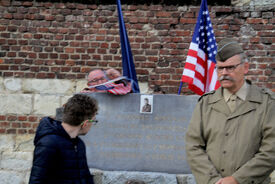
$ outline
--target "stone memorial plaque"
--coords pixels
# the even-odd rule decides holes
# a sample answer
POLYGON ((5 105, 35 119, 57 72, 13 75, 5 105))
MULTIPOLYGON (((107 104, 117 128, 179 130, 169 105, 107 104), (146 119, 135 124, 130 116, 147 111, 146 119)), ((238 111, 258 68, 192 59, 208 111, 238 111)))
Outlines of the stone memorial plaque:
POLYGON ((90 131, 87 135, 82 137, 86 144, 88 164, 90 168, 97 168, 102 170, 117 171, 139 171, 162 172, 174 174, 190 174, 191 172, 186 160, 184 139, 186 130, 194 108, 197 102, 199 96, 190 96, 168 95, 157 94, 153 95, 131 94, 123 96, 116 96, 104 93, 87 94, 96 98, 99 103, 99 112, 97 116, 99 123, 92 127, 90 131), (143 107, 147 102, 151 107, 146 110, 148 112, 142 111, 143 107))

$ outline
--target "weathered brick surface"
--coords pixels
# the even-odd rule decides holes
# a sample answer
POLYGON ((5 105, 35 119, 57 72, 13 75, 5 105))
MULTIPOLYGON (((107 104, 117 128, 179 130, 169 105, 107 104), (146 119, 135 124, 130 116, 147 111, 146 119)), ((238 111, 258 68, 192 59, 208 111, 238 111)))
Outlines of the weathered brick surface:
MULTIPOLYGON (((121 56, 116 5, 89 5, 77 3, 61 3, 22 1, 12 1, 12 3, 1 4, 0 21, 0 54, 1 58, 0 67, 0 77, 9 77, 47 79, 84 79, 87 72, 94 68, 105 68, 114 67, 121 70, 121 56)), ((137 71, 138 79, 143 82, 148 82, 151 89, 158 84, 169 93, 176 93, 180 82, 179 74, 183 69, 188 48, 191 40, 199 9, 199 6, 184 6, 180 7, 159 5, 122 5, 126 25, 137 71), (180 70, 175 74, 175 68, 180 70), (167 76, 163 76, 163 71, 167 76)), ((274 63, 275 47, 274 17, 275 8, 264 6, 209 6, 210 14, 217 40, 230 36, 238 37, 245 50, 254 66, 248 77, 253 79, 255 83, 269 88, 275 91, 274 69, 265 70, 274 63)), ((183 93, 188 94, 191 92, 184 86, 183 93)))
POLYGON ((29 133, 33 134, 35 131, 38 125, 39 120, 41 117, 42 116, 26 115, 22 115, 18 114, 16 115, 12 115, 6 114, 8 115, 1 115, 0 118, 0 134, 25 134, 29 133))

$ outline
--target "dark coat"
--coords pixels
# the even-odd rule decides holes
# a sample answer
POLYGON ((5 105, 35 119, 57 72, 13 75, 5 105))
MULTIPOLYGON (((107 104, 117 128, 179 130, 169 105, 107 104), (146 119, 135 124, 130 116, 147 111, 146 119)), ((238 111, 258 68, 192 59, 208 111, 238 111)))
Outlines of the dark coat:
POLYGON ((46 117, 41 120, 36 133, 34 141, 35 148, 34 153, 33 164, 30 177, 29 184, 43 183, 48 184, 93 184, 93 180, 88 168, 86 156, 86 151, 84 143, 81 139, 77 137, 73 139, 70 137, 61 125, 61 122, 55 120, 48 117, 46 117))

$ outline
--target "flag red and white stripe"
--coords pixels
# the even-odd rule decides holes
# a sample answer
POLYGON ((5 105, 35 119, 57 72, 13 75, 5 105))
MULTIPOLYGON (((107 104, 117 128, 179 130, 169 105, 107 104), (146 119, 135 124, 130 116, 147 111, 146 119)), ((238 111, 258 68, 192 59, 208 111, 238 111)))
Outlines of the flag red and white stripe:
POLYGON ((181 81, 188 83, 188 87, 194 92, 199 95, 201 95, 205 93, 219 88, 220 86, 217 75, 215 67, 216 63, 215 58, 217 51, 216 41, 212 27, 208 10, 206 0, 203 0, 201 6, 196 26, 192 40, 189 49, 184 69, 181 81))
POLYGON ((128 82, 128 84, 126 86, 122 83, 117 84, 113 83, 108 84, 105 86, 114 86, 114 88, 112 89, 106 90, 110 93, 116 95, 124 95, 131 92, 131 87, 132 89, 131 82, 128 82))
POLYGON ((130 93, 132 89, 132 84, 130 80, 129 80, 125 77, 119 77, 115 79, 105 82, 105 83, 92 86, 89 86, 90 91, 93 92, 108 92, 115 95, 124 95, 130 93))

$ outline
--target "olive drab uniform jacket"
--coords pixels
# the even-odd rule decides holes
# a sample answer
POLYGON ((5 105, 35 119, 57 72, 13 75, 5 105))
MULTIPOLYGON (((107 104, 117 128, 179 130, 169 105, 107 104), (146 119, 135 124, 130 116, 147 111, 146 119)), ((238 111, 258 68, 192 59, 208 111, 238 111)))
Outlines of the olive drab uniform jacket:
POLYGON ((265 184, 270 182, 269 176, 275 168, 275 98, 274 93, 259 88, 253 85, 249 85, 248 89, 248 93, 244 102, 237 107, 236 111, 231 112, 226 103, 222 94, 222 88, 204 95, 200 99, 194 110, 193 115, 186 134, 186 146, 187 160, 195 177, 197 184, 213 184, 223 177, 232 176, 237 180, 239 184, 265 184))

